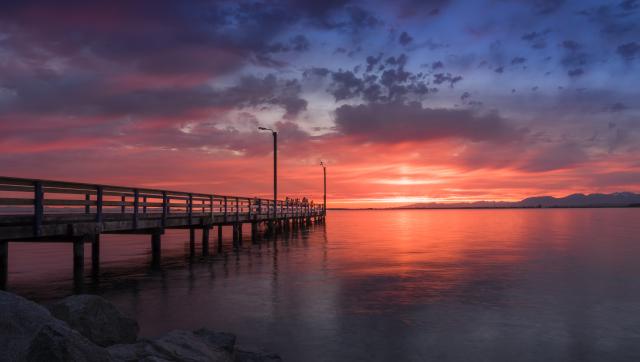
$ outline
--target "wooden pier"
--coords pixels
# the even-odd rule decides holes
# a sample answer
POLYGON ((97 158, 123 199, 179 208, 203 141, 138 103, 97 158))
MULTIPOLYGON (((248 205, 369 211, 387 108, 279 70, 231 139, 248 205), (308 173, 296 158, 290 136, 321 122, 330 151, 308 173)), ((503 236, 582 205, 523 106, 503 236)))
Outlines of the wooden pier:
POLYGON ((250 224, 251 240, 257 240, 260 226, 265 226, 270 233, 275 233, 292 225, 296 226, 324 221, 326 211, 324 205, 236 196, 229 196, 140 188, 5 177, 0 177, 0 289, 6 289, 8 272, 8 242, 62 242, 73 243, 73 260, 74 280, 82 281, 84 268, 84 243, 91 243, 92 268, 96 271, 100 267, 100 234, 146 234, 150 236, 153 264, 160 264, 161 240, 166 229, 190 229, 190 251, 195 253, 195 230, 202 229, 202 254, 206 256, 210 253, 209 245, 210 231, 218 226, 217 252, 222 251, 222 228, 230 225, 233 229, 233 244, 236 248, 242 240, 243 224, 250 224))

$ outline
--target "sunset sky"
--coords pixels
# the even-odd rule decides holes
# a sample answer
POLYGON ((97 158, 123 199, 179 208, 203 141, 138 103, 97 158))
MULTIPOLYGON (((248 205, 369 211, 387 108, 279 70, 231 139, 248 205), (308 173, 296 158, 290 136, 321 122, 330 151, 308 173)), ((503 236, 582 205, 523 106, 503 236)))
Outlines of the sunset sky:
POLYGON ((322 159, 328 165, 329 207, 382 206, 434 201, 514 200, 534 195, 562 196, 576 192, 640 191, 640 0, 609 1, 515 0, 276 1, 64 0, 3 0, 0 4, 0 175, 270 197, 272 190, 272 136, 256 129, 260 125, 279 130, 279 195, 322 197, 322 159))

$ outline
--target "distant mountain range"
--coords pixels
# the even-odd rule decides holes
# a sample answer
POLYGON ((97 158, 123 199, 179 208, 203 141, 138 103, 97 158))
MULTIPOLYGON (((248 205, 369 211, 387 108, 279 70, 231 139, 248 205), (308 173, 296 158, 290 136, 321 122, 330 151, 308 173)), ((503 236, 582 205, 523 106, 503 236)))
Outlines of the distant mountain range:
POLYGON ((433 209, 456 208, 541 208, 568 207, 640 207, 640 194, 628 192, 619 192, 608 194, 591 194, 587 195, 579 193, 560 198, 549 196, 529 197, 517 202, 484 201, 455 203, 420 203, 397 207, 401 209, 433 209))

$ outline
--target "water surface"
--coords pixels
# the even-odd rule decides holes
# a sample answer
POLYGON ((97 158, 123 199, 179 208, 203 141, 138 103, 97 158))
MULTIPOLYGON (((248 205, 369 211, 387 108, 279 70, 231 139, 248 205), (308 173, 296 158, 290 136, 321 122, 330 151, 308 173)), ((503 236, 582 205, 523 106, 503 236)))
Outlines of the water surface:
MULTIPOLYGON (((565 361, 640 360, 640 209, 538 209, 534 210, 418 210, 396 211, 330 211, 326 223, 254 246, 246 239, 242 251, 235 253, 226 244, 224 253, 208 258, 189 258, 188 235, 182 231, 169 231, 163 240, 163 262, 161 270, 149 268, 150 238, 143 236, 103 236, 100 278, 86 277, 88 291, 101 294, 138 319, 142 336, 155 336, 170 330, 206 327, 238 334, 240 342, 279 352, 288 361, 565 361)), ((23 244, 11 243, 9 289, 44 302, 71 293, 71 244, 23 244)), ((225 229, 225 244, 230 237, 225 229)))

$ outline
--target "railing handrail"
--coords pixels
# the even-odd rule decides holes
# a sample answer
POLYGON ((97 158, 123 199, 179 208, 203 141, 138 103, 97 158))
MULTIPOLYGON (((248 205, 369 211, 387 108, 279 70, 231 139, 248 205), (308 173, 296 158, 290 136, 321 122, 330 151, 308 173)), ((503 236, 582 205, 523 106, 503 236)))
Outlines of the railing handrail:
MULTIPOLYGON (((134 201, 107 201, 100 197, 100 201, 85 198, 84 203, 74 206, 115 206, 111 203, 118 203, 123 209, 128 206, 132 206, 137 210, 141 205, 145 212, 147 207, 171 206, 190 209, 199 209, 209 206, 209 210, 213 213, 214 206, 221 211, 223 207, 222 200, 235 200, 235 206, 239 209, 248 209, 247 213, 251 214, 251 208, 257 204, 261 206, 266 202, 267 214, 270 208, 279 214, 288 212, 288 207, 305 208, 310 211, 324 211, 324 204, 314 204, 312 209, 309 203, 290 204, 285 200, 278 200, 274 203, 273 199, 230 195, 195 193, 190 192, 139 187, 135 187, 62 181, 41 179, 21 178, 0 176, 0 191, 27 192, 45 192, 61 194, 75 194, 117 196, 134 198, 134 201), (151 198, 164 199, 160 206, 157 202, 140 202, 139 198, 151 198), (178 204, 172 204, 175 199, 186 202, 178 204), (203 202, 202 204, 193 204, 194 200, 203 202), (32 190, 24 190, 20 187, 34 188, 32 190), (208 206, 204 201, 209 201, 208 206), (110 205, 105 205, 106 201, 110 205)), ((33 200, 36 204, 44 199, 39 200, 36 195, 33 200)), ((45 202, 41 205, 35 205, 38 209, 48 203, 45 202)), ((50 203, 47 205, 62 206, 62 204, 50 203)), ((66 200, 56 200, 61 202, 66 200)))

